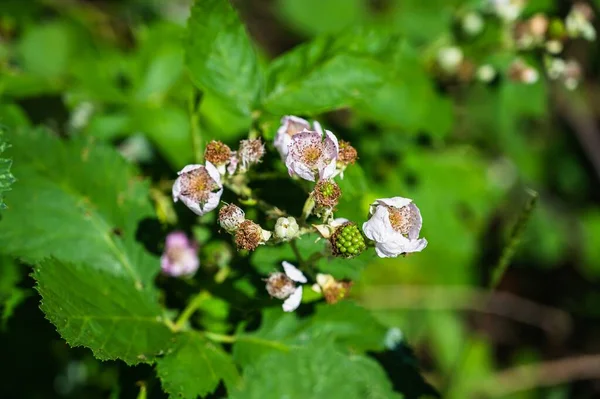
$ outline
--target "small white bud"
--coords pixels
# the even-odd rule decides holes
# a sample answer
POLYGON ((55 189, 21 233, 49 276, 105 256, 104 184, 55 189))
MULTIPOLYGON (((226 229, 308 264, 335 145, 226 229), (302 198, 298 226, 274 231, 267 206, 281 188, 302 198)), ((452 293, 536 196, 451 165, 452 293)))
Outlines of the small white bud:
POLYGON ((441 69, 450 74, 455 73, 458 69, 464 58, 463 53, 461 49, 457 47, 444 47, 439 50, 437 56, 437 62, 441 69))
POLYGON ((283 241, 288 241, 294 238, 298 235, 299 231, 299 226, 295 218, 291 217, 280 217, 277 221, 274 229, 275 237, 283 241))
POLYGON ((477 71, 476 74, 478 80, 484 83, 488 83, 492 81, 496 76, 496 72, 495 68, 491 65, 487 64, 480 66, 477 71))
POLYGON ((484 21, 482 17, 479 13, 475 12, 470 12, 464 16, 462 20, 462 28, 464 32, 471 36, 475 36, 479 34, 483 30, 484 26, 484 21))

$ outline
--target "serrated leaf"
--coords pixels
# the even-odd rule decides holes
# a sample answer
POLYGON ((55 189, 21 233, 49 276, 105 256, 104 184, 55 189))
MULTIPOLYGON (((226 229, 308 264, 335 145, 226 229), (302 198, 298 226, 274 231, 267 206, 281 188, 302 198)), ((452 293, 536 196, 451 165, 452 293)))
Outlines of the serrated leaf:
POLYGON ((0 250, 4 253, 34 263, 49 257, 77 264, 85 264, 127 280, 138 289, 151 286, 160 265, 134 240, 138 222, 144 218, 152 216, 153 210, 148 198, 148 185, 136 179, 131 166, 113 149, 84 140, 70 142, 62 141, 43 130, 29 131, 22 130, 11 133, 12 148, 10 153, 15 161, 14 169, 21 179, 7 197, 13 205, 0 222, 0 240, 3 244, 0 250))
POLYGON ((268 71, 266 94, 262 106, 268 111, 275 114, 316 114, 352 105, 356 101, 375 91, 384 81, 384 68, 381 64, 369 57, 334 51, 333 42, 326 38, 316 40, 296 48, 273 61, 268 71))
MULTIPOLYGON (((10 159, 0 158, 0 210, 6 208, 6 205, 3 201, 4 197, 4 193, 10 190, 10 186, 15 181, 14 177, 11 173, 10 170, 12 162, 10 159)), ((9 147, 8 143, 5 141, 4 134, 2 130, 0 130, 0 155, 9 147)))
POLYGON ((45 131, 19 131, 10 135, 13 146, 11 153, 15 160, 16 169, 22 179, 8 197, 13 206, 0 223, 0 250, 4 253, 37 265, 34 276, 38 281, 38 289, 43 299, 42 308, 61 334, 70 344, 89 347, 101 359, 122 359, 131 364, 151 360, 153 356, 167 348, 170 334, 162 318, 162 311, 157 302, 157 292, 153 286, 153 279, 159 269, 159 260, 151 256, 135 239, 138 221, 152 215, 147 185, 137 180, 130 165, 112 149, 86 141, 63 141, 45 131))
POLYGON ((234 357, 239 364, 246 365, 251 364, 264 355, 274 352, 285 352, 317 342, 329 341, 354 351, 383 350, 384 339, 387 329, 374 318, 370 312, 350 301, 345 301, 335 305, 321 304, 317 306, 317 310, 314 316, 300 319, 296 315, 282 312, 280 308, 268 309, 264 311, 261 327, 255 332, 239 334, 233 349, 234 357))
POLYGON ((262 85, 262 78, 255 51, 246 32, 235 11, 228 0, 199 0, 194 3, 188 23, 187 38, 185 44, 185 59, 193 80, 198 87, 222 98, 229 106, 245 115, 249 115, 262 85))
POLYGON ((200 334, 196 332, 188 332, 177 337, 175 351, 157 361, 157 372, 165 391, 173 397, 180 397, 186 399, 192 399, 205 395, 214 391, 222 379, 231 390, 240 383, 240 377, 231 357, 219 347, 207 340, 200 334))
POLYGON ((320 342, 308 347, 300 348, 290 352, 275 352, 262 358, 254 364, 246 368, 244 375, 245 384, 242 389, 230 394, 230 399, 241 398, 247 399, 271 397, 276 398, 300 399, 309 398, 337 398, 348 399, 355 398, 359 399, 372 398, 402 398, 400 394, 393 392, 391 384, 387 379, 384 371, 373 359, 360 355, 349 355, 324 342, 320 342))
POLYGON ((72 346, 88 346, 97 358, 104 360, 120 358, 129 364, 150 361, 169 346, 172 335, 163 318, 161 309, 153 293, 148 290, 137 290, 132 287, 129 280, 117 277, 103 270, 92 268, 85 264, 71 264, 54 260, 42 261, 35 269, 34 276, 38 283, 37 289, 42 297, 41 308, 65 340, 72 346))

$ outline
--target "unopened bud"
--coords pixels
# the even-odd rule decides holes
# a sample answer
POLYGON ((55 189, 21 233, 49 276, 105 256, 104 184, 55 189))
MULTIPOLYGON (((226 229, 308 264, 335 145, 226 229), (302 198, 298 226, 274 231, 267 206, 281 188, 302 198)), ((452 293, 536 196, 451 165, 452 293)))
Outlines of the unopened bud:
POLYGON ((330 239, 333 253, 336 256, 350 258, 357 256, 365 250, 366 246, 364 238, 362 234, 355 223, 351 222, 346 222, 335 230, 330 239))
POLYGON ((446 47, 439 50, 437 56, 437 60, 438 64, 443 71, 449 74, 454 74, 458 69, 464 58, 462 50, 458 47, 446 47))
POLYGON ((262 229, 259 225, 250 220, 244 220, 239 226, 235 235, 235 241, 237 248, 251 251, 256 249, 260 245, 267 241, 270 237, 271 233, 262 229))
POLYGON ((231 149, 227 145, 220 141, 211 140, 207 145, 205 151, 204 156, 206 160, 212 163, 216 166, 220 166, 224 165, 228 163, 232 154, 231 149))
POLYGON ((274 229, 275 237, 283 241, 288 241, 298 236, 299 230, 299 225, 294 217, 280 217, 277 221, 274 229))
POLYGON ((484 21, 482 17, 479 13, 475 12, 470 12, 464 16, 462 20, 462 28, 464 32, 471 36, 475 36, 479 34, 483 30, 484 26, 484 21))
POLYGON ((497 74, 495 69, 492 65, 486 64, 481 66, 477 69, 476 76, 478 80, 484 83, 488 83, 492 81, 493 81, 497 74))
POLYGON ((225 230, 230 233, 236 231, 241 224, 245 219, 245 214, 243 210, 237 206, 233 204, 229 204, 224 206, 219 210, 219 214, 218 219, 220 226, 225 230))

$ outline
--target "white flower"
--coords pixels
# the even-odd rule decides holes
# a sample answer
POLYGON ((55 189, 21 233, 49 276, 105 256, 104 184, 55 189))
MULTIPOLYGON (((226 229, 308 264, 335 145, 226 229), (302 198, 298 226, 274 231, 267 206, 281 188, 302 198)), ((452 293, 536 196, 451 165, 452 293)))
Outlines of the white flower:
MULTIPOLYGON (((333 177, 336 172, 336 163, 338 155, 339 147, 337 138, 329 130, 324 133, 317 131, 304 131, 293 136, 292 141, 288 148, 288 153, 285 162, 290 176, 296 175, 306 180, 315 181, 315 175, 320 179, 327 179, 333 177)), ((319 125, 316 130, 321 130, 319 125)))
POLYGON ((307 279, 302 272, 290 263, 285 261, 281 263, 286 274, 279 272, 273 273, 268 277, 266 287, 268 293, 273 297, 284 300, 282 307, 285 312, 291 312, 298 308, 302 300, 303 288, 301 285, 296 286, 295 282, 304 284, 307 283, 307 279))
POLYGON ((594 15, 593 11, 590 6, 584 3, 575 3, 565 20, 565 27, 567 32, 570 37, 581 37, 589 41, 595 40, 596 36, 596 31, 591 21, 594 15))
POLYGON ((371 205, 370 210, 371 218, 363 224, 363 231, 366 237, 375 242, 375 248, 376 252, 379 257, 395 257, 401 254, 415 252, 419 252, 427 246, 427 240, 423 238, 418 239, 422 223, 422 218, 419 210, 415 204, 410 199, 399 197, 387 198, 377 200, 371 205))
POLYGON ((294 217, 279 217, 274 227, 275 237, 283 241, 288 241, 294 238, 298 235, 299 229, 299 225, 294 217))
POLYGON ((179 175, 174 184, 172 190, 172 194, 174 202, 180 200, 191 210, 196 214, 201 216, 213 210, 218 206, 223 190, 220 175, 218 171, 213 164, 207 161, 204 165, 194 164, 185 166, 178 174, 179 175))
POLYGON ((284 162, 288 152, 288 148, 292 141, 293 136, 305 130, 310 130, 310 126, 309 122, 301 118, 294 116, 284 116, 281 120, 281 125, 276 134, 274 141, 274 145, 280 154, 282 159, 284 162))

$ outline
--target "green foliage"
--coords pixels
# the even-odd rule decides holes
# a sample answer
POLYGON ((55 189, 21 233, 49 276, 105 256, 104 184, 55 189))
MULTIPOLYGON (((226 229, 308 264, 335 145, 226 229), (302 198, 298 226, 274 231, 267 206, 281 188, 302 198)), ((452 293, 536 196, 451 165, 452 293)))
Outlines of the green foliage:
POLYGON ((187 332, 177 337, 172 353, 157 361, 157 372, 166 392, 173 397, 180 397, 186 399, 193 399, 213 392, 222 379, 229 389, 233 389, 240 385, 240 377, 236 368, 229 355, 213 343, 208 341, 197 332, 187 332))
POLYGON ((188 24, 188 29, 185 47, 187 64, 195 84, 201 89, 218 96, 227 102, 228 106, 248 116, 261 90, 262 77, 255 51, 252 46, 244 27, 228 1, 218 0, 195 1, 188 24))
POLYGON ((313 345, 301 348, 288 352, 278 352, 262 357, 254 364, 246 369, 244 373, 245 384, 243 388, 233 393, 230 398, 264 398, 266 394, 271 397, 306 398, 311 397, 344 398, 401 398, 402 396, 392 391, 391 385, 387 379, 384 372, 375 361, 364 356, 355 354, 351 355, 337 349, 326 341, 322 341, 317 345, 313 345))
MULTIPOLYGON (((10 171, 12 161, 4 158, 0 158, 0 210, 6 208, 6 205, 3 200, 4 198, 4 193, 10 190, 10 186, 15 180, 13 176, 10 171)), ((9 145, 5 140, 4 134, 2 130, 0 130, 0 155, 2 155, 9 145)))

